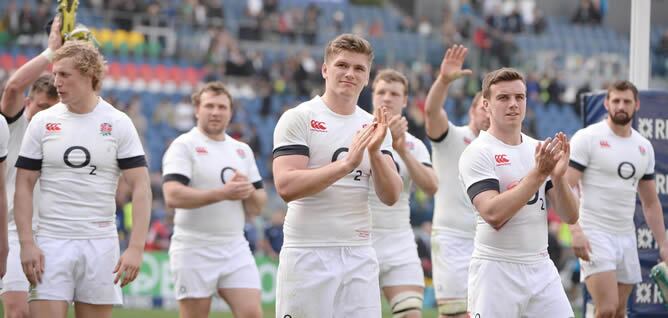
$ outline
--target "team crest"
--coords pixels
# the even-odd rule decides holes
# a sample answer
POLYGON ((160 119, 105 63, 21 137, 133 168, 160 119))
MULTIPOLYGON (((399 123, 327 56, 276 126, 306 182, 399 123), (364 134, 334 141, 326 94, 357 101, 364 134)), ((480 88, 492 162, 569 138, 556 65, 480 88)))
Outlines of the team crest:
POLYGON ((103 136, 110 136, 112 131, 112 125, 108 123, 102 123, 100 126, 100 134, 103 136))
POLYGON ((639 146, 639 148, 640 154, 644 156, 646 154, 646 150, 643 146, 639 146))
POLYGON ((415 146, 416 145, 412 142, 408 141, 405 144, 407 149, 412 150, 410 151, 414 150, 415 146))
POLYGON ((246 157, 246 155, 243 149, 237 149, 237 153, 241 159, 245 159, 246 157))

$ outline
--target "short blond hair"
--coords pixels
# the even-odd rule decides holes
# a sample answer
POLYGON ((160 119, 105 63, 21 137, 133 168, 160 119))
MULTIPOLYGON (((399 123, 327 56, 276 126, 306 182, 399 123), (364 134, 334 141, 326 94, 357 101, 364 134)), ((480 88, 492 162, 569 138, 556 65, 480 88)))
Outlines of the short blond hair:
POLYGON ((332 40, 328 43, 325 49, 325 53, 324 58, 326 63, 333 56, 343 51, 347 51, 367 55, 371 64, 374 57, 373 50, 370 43, 365 39, 357 35, 346 33, 338 36, 332 40))
POLYGON ((219 81, 215 81, 213 82, 209 82, 199 88, 196 92, 191 95, 191 99, 192 103, 195 107, 199 107, 201 100, 201 95, 206 92, 210 92, 217 96, 222 94, 227 96, 230 101, 231 107, 233 103, 233 100, 231 95, 223 83, 219 81))
POLYGON ((491 96, 491 86, 500 82, 507 82, 511 81, 520 80, 526 84, 524 76, 518 70, 511 68, 501 68, 486 74, 483 80, 482 94, 485 99, 489 99, 491 96))
POLYGON ((408 94, 408 81, 405 75, 398 71, 393 69, 387 68, 389 69, 384 69, 378 72, 374 80, 372 85, 372 89, 375 90, 376 85, 381 80, 388 83, 394 82, 398 82, 404 86, 404 90, 403 91, 405 96, 409 95, 408 94))
POLYGON ((92 78, 92 88, 97 92, 101 87, 106 67, 106 62, 104 58, 97 48, 91 43, 87 41, 74 40, 68 41, 54 53, 53 63, 66 58, 72 58, 76 69, 82 74, 92 78))

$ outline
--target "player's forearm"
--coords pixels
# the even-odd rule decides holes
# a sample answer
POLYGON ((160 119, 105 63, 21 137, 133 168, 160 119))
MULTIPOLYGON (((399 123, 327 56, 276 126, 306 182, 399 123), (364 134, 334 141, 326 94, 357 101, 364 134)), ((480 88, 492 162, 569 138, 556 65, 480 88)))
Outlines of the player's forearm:
POLYGON ((152 196, 150 189, 150 184, 139 183, 134 185, 132 192, 132 221, 133 223, 132 230, 128 246, 143 250, 145 245, 146 240, 149 227, 152 196))
POLYGON ((426 98, 425 107, 425 127, 427 136, 433 139, 438 138, 446 132, 448 128, 448 117, 446 111, 442 108, 446 99, 449 86, 449 83, 445 82, 440 75, 435 81, 431 87, 426 98))
POLYGON ((665 231, 664 218, 662 208, 658 199, 643 205, 643 211, 645 218, 646 222, 652 233, 655 239, 660 245, 664 243, 666 239, 665 231))
POLYGON ((220 189, 198 189, 179 184, 179 187, 171 187, 166 184, 163 187, 166 205, 171 208, 190 209, 198 208, 218 202, 222 200, 222 195, 220 189))
POLYGON ((14 217, 17 228, 20 244, 29 243, 34 243, 32 229, 33 205, 33 190, 20 184, 18 180, 17 181, 14 202, 14 217))
POLYGON ((250 197, 244 200, 243 201, 244 210, 247 214, 252 215, 259 215, 266 204, 267 200, 267 195, 265 189, 257 189, 252 193, 250 197))
POLYGON ((369 153, 369 157, 371 166, 372 176, 375 188, 375 191, 380 201, 389 206, 390 206, 397 202, 399 198, 403 185, 401 178, 398 173, 395 164, 389 156, 381 153, 382 152, 376 152, 374 153, 369 153))
POLYGON ((577 199, 568 183, 565 179, 560 180, 553 180, 553 189, 549 190, 554 192, 554 199, 550 203, 554 205, 556 211, 562 219, 562 220, 568 224, 574 224, 577 222, 579 215, 579 204, 577 199))
POLYGON ((327 165, 313 169, 291 169, 286 171, 274 172, 274 179, 277 192, 285 202, 288 202, 319 193, 353 171, 355 167, 350 167, 345 160, 338 160, 327 165))
POLYGON ((406 152, 398 153, 405 164, 411 178, 420 189, 432 197, 435 194, 438 188, 438 180, 434 171, 433 168, 426 166, 422 163, 415 159, 410 153, 406 152))
POLYGON ((478 198, 481 194, 474 198, 474 204, 483 219, 494 228, 498 230, 509 220, 516 214, 532 199, 540 187, 545 181, 548 176, 542 176, 534 169, 513 188, 490 197, 486 197, 478 198))
POLYGON ((38 55, 18 69, 10 78, 7 82, 5 88, 0 105, 0 111, 7 116, 11 117, 18 113, 23 105, 21 103, 24 91, 43 73, 47 70, 48 65, 50 64, 47 58, 41 55, 38 55))
POLYGON ((4 184, 1 184, 0 187, 0 248, 8 248, 8 217, 7 204, 6 193, 4 184))

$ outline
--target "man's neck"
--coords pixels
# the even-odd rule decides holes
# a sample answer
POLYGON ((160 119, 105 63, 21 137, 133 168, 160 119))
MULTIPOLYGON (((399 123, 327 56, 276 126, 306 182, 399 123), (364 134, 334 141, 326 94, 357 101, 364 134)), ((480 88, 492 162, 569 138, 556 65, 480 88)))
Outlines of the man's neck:
POLYGON ((486 131, 504 143, 508 145, 514 145, 512 146, 518 145, 522 143, 521 131, 521 127, 503 127, 506 129, 502 129, 499 127, 492 126, 486 131))
POLYGON ((96 93, 93 93, 87 96, 86 96, 79 101, 76 101, 66 105, 69 111, 73 113, 80 114, 85 114, 91 112, 96 106, 98 104, 99 98, 96 93))
POLYGON ((608 117, 606 121, 608 125, 615 135, 619 136, 620 137, 629 137, 631 134, 631 122, 625 125, 621 125, 615 124, 609 116, 608 117))
POLYGON ((224 141, 225 139, 225 133, 224 129, 220 134, 210 134, 205 131, 205 130, 198 126, 197 128, 203 135, 212 140, 217 141, 224 141))
POLYGON ((343 96, 332 93, 327 91, 323 94, 322 99, 323 101, 328 108, 334 112, 341 115, 350 115, 354 113, 356 108, 357 97, 353 98, 352 96, 343 96))
POLYGON ((479 128, 478 130, 477 128, 473 122, 471 120, 468 125, 470 130, 473 132, 474 136, 479 136, 480 132, 479 128))

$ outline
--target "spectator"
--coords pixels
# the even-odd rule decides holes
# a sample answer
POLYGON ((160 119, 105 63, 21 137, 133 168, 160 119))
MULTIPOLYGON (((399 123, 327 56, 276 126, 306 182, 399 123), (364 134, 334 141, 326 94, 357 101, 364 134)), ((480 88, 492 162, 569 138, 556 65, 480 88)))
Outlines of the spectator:
POLYGON ((376 18, 369 28, 369 36, 372 37, 382 37, 384 34, 383 24, 381 20, 377 19, 376 18))
POLYGON ((184 97, 174 108, 174 112, 173 117, 174 127, 178 132, 180 134, 187 132, 195 126, 195 113, 194 108, 191 104, 188 96, 184 96, 184 97))
POLYGON ((416 32, 416 28, 414 19, 410 16, 408 15, 404 15, 400 23, 399 27, 399 31, 404 32, 416 32))
POLYGON ((318 19, 320 15, 320 11, 318 7, 313 4, 309 4, 305 12, 303 21, 303 34, 304 42, 309 45, 313 45, 316 44, 318 25, 318 19))
POLYGON ((344 23, 345 15, 342 10, 338 10, 333 14, 332 19, 334 31, 334 32, 338 34, 343 32, 344 23))
POLYGON ((657 60, 656 65, 657 63, 657 73, 662 76, 666 75, 668 72, 668 29, 663 32, 663 33, 654 50, 656 55, 657 60))
POLYGON ((417 31, 419 35, 426 37, 430 36, 432 32, 432 25, 428 18, 425 16, 421 17, 421 18, 417 28, 417 31))
POLYGON ((579 5, 572 19, 572 23, 585 24, 600 24, 602 19, 599 7, 591 0, 581 0, 579 5))

